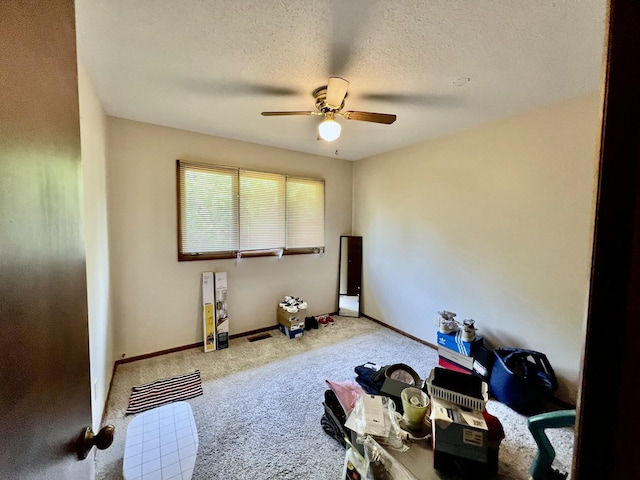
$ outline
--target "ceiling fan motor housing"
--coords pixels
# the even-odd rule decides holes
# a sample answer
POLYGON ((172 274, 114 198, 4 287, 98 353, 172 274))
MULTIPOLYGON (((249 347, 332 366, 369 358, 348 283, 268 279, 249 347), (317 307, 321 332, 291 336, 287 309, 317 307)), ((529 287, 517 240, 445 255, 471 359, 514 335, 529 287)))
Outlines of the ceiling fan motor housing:
MULTIPOLYGON (((316 100, 316 107, 319 111, 323 113, 334 112, 338 112, 344 108, 344 98, 340 106, 334 106, 327 104, 326 100, 327 92, 327 86, 321 86, 313 91, 313 95, 316 100)), ((347 94, 343 97, 346 98, 347 94)))

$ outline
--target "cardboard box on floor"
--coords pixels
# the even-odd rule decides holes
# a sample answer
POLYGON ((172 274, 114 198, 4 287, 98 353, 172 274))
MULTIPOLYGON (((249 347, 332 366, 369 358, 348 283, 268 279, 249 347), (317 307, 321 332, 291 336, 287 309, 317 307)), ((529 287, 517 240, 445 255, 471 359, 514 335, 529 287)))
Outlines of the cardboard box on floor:
POLYGON ((291 339, 304 335, 304 318, 300 318, 301 313, 290 313, 278 306, 277 309, 277 317, 278 327, 280 331, 291 339))

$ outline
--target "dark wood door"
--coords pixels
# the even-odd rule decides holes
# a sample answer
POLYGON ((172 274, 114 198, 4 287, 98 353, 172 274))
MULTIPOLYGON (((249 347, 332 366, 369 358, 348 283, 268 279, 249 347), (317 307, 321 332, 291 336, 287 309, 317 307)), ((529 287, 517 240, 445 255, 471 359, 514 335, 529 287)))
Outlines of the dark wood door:
POLYGON ((613 0, 610 6, 599 179, 591 276, 591 287, 577 421, 577 436, 572 477, 578 480, 611 480, 640 478, 640 444, 638 437, 640 418, 636 414, 640 390, 638 379, 638 341, 640 335, 640 57, 637 52, 640 41, 640 3, 636 0, 613 0))
POLYGON ((352 296, 359 295, 361 290, 362 264, 362 237, 353 236, 348 237, 347 274, 347 295, 352 296))
POLYGON ((2 0, 0 7, 0 479, 90 479, 93 471, 90 458, 80 462, 75 454, 75 442, 83 427, 91 425, 91 414, 85 262, 81 210, 80 142, 74 6, 73 0, 50 0, 43 2, 2 0))

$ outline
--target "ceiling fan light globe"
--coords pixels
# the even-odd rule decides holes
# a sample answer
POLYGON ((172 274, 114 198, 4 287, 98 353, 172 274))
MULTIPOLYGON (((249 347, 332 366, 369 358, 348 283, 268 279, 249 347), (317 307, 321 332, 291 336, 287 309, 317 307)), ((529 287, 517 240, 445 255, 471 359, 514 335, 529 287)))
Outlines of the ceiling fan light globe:
POLYGON ((340 136, 341 130, 341 125, 336 121, 331 119, 327 119, 319 125, 319 136, 324 140, 330 142, 336 140, 340 136))

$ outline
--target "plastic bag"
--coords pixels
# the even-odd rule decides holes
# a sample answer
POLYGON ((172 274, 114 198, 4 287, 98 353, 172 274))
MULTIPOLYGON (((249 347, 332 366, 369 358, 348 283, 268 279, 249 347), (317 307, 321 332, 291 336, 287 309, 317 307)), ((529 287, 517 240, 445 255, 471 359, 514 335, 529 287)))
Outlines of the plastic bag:
POLYGON ((343 471, 341 479, 346 480, 366 480, 366 459, 355 449, 351 447, 348 447, 345 454, 345 459, 343 467, 343 471))
POLYGON ((391 455, 370 436, 366 436, 363 442, 365 453, 365 478, 368 480, 419 480, 410 472, 396 459, 391 455))
POLYGON ((371 395, 360 395, 357 399, 353 410, 351 414, 353 417, 353 429, 357 435, 357 442, 362 444, 366 436, 370 436, 381 444, 400 451, 405 451, 409 448, 404 439, 406 438, 399 426, 396 416, 396 411, 394 401, 385 396, 371 395))

